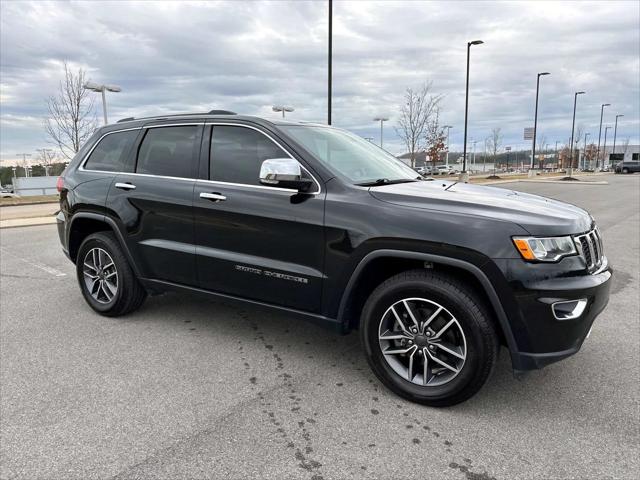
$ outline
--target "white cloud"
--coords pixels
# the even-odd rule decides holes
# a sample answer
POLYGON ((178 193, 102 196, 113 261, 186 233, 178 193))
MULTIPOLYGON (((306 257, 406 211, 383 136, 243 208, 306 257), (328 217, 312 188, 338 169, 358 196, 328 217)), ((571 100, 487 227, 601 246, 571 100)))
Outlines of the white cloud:
MULTIPOLYGON (((639 143, 640 89, 640 5, 636 2, 528 2, 496 3, 464 2, 386 2, 334 1, 334 124, 377 139, 380 131, 371 118, 383 112, 393 118, 385 125, 385 145, 396 153, 403 149, 392 128, 405 89, 431 79, 435 90, 445 95, 442 120, 455 126, 451 133, 452 148, 461 148, 463 127, 466 41, 480 37, 487 43, 472 49, 469 137, 484 138, 493 127, 502 127, 508 144, 523 146, 522 129, 532 124, 536 72, 551 71, 541 84, 539 129, 552 143, 570 136, 573 92, 584 89, 588 93, 579 99, 577 121, 597 138, 600 103, 611 103, 606 122, 617 113, 626 114, 618 129, 619 138, 631 137, 631 143, 639 143)), ((110 119, 168 112, 203 111, 217 107, 275 118, 269 107, 278 102, 295 106, 291 119, 326 121, 327 2, 285 2, 103 2, 5 2, 2 7, 0 53, 2 116, 0 155, 6 160, 16 152, 35 150, 46 142, 40 121, 46 114, 46 97, 54 93, 60 78, 62 60, 87 69, 92 80, 122 85, 124 92, 108 96, 110 119)))

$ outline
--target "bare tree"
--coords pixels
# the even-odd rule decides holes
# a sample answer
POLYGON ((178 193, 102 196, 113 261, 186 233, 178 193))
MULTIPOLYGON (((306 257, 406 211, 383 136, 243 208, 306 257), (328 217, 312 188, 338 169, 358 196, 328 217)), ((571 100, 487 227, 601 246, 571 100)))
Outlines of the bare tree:
POLYGON ((593 143, 592 143, 585 147, 585 166, 588 168, 593 168, 593 164, 595 161, 597 153, 597 146, 593 143))
POLYGON ((49 175, 49 170, 53 164, 59 160, 57 154, 51 149, 41 148, 43 149, 37 149, 38 153, 36 160, 38 164, 45 168, 45 175, 49 175))
POLYGON ((624 141, 622 143, 622 148, 623 154, 625 157, 628 151, 630 138, 628 137, 626 137, 624 141))
MULTIPOLYGON (((547 137, 543 134, 537 137, 537 142, 536 151, 538 155, 538 162, 539 168, 543 169, 544 163, 544 159, 545 155, 544 152, 547 146, 547 137)), ((535 158, 534 161, 535 163, 535 158)))
POLYGON ((93 98, 88 90, 83 89, 85 81, 85 72, 80 68, 75 74, 64 62, 64 78, 60 83, 58 93, 47 100, 47 104, 49 115, 44 124, 46 132, 50 140, 66 158, 71 159, 82 145, 93 133, 97 127, 97 122, 94 110, 93 98))
POLYGON ((400 110, 398 126, 394 128, 405 144, 410 156, 411 166, 415 168, 415 153, 425 148, 425 136, 428 126, 432 120, 441 100, 442 96, 432 94, 432 82, 423 84, 420 91, 416 91, 411 88, 407 88, 404 97, 405 101, 400 110))
POLYGON ((432 163, 433 167, 435 167, 440 158, 441 154, 446 150, 446 138, 445 129, 439 124, 439 109, 437 106, 435 109, 434 115, 432 115, 432 120, 427 123, 425 138, 425 143, 428 155, 432 163))
POLYGON ((490 154, 494 163, 494 172, 496 166, 497 156, 502 146, 503 136, 501 133, 501 128, 497 127, 492 129, 491 133, 488 138, 487 146, 490 154))

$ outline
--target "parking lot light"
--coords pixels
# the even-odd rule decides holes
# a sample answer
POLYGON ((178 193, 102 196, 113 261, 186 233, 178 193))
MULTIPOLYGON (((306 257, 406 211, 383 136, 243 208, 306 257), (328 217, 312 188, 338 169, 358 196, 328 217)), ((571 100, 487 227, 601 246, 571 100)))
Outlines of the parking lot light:
POLYGON ((574 158, 574 140, 575 118, 576 110, 577 96, 579 95, 587 93, 583 91, 578 91, 580 92, 575 92, 574 97, 573 119, 572 124, 572 129, 570 145, 570 168, 573 168, 574 158))
POLYGON ((282 112, 282 118, 285 118, 285 112, 293 112, 294 110, 294 108, 289 106, 285 106, 283 105, 281 106, 273 106, 272 109, 275 112, 282 112))
POLYGON ((615 154, 616 143, 617 131, 618 118, 625 116, 622 114, 618 114, 620 115, 616 115, 615 120, 614 135, 613 148, 613 152, 611 153, 615 154))
POLYGON ((92 82, 87 82, 83 85, 84 89, 90 90, 95 92, 99 92, 102 94, 103 112, 105 126, 108 123, 107 114, 106 98, 105 91, 116 92, 121 92, 121 87, 114 85, 102 85, 92 82))
MULTIPOLYGON (((542 76, 550 75, 550 72, 542 72, 537 74, 536 96, 535 103, 534 125, 533 134, 533 138, 532 155, 530 168, 532 169, 534 168, 535 158, 536 141, 537 125, 538 103, 539 92, 540 78, 542 76)), ((539 162, 539 166, 541 167, 541 162, 539 162)))
POLYGON ((372 120, 377 121, 381 122, 380 123, 380 146, 382 149, 383 145, 383 122, 389 120, 389 118, 383 117, 377 117, 372 120))
POLYGON ((461 173, 461 177, 464 178, 467 173, 466 153, 467 147, 467 136, 468 114, 469 85, 470 56, 470 49, 472 45, 479 45, 485 43, 481 40, 475 40, 467 43, 467 59, 466 82, 465 109, 464 137, 463 152, 463 170, 461 173))
POLYGON ((606 106, 610 106, 612 104, 606 103, 601 105, 601 114, 599 131, 598 144, 598 148, 596 158, 596 162, 595 169, 597 170, 599 166, 600 150, 600 146, 602 130, 603 114, 604 109, 606 106))

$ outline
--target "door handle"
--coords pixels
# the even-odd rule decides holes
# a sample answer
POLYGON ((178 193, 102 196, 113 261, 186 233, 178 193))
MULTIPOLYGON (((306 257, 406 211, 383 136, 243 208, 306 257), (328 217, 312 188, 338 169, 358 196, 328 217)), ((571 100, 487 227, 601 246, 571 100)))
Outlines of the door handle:
POLYGON ((117 182, 119 183, 115 183, 115 187, 120 189, 127 190, 132 190, 136 189, 136 186, 130 183, 123 183, 117 182))
POLYGON ((219 193, 209 193, 204 192, 200 193, 200 198, 212 200, 217 202, 218 201, 226 201, 227 197, 219 193))

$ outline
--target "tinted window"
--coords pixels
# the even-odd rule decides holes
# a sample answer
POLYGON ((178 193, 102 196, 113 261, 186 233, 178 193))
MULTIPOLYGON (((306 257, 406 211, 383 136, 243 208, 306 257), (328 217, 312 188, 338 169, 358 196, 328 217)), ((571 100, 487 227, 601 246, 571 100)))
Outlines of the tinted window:
POLYGON ((167 127, 149 128, 139 149, 136 169, 136 173, 188 178, 193 178, 195 170, 194 166, 197 158, 199 126, 179 126, 175 127, 167 127))
POLYGON ((218 181, 255 185, 260 185, 259 174, 261 164, 265 159, 282 158, 288 158, 289 155, 262 133, 249 128, 229 126, 214 126, 212 134, 210 158, 210 179, 218 181))
POLYGON ((102 139, 94 149, 90 155, 85 165, 85 169, 113 172, 123 171, 127 155, 139 132, 138 130, 125 131, 109 134, 102 139))
POLYGON ((639 160, 640 155, 637 153, 632 153, 632 160, 635 161, 639 160))

